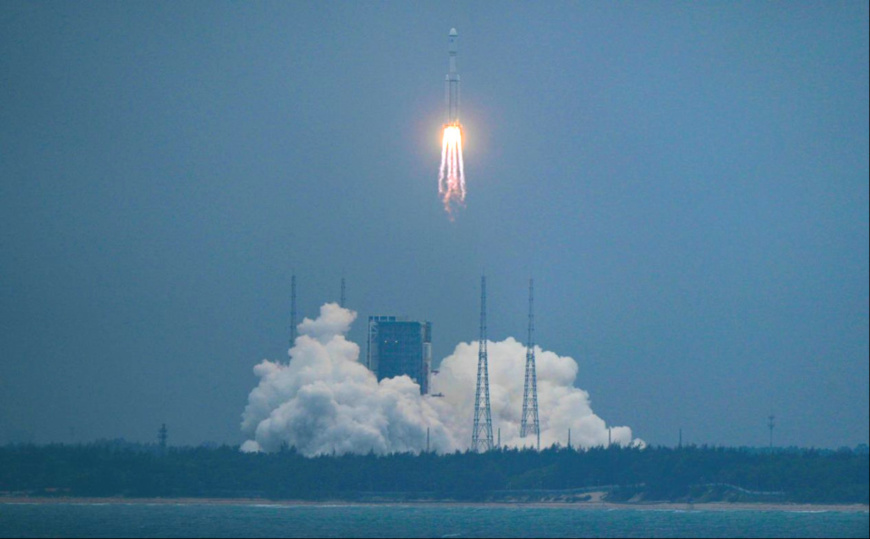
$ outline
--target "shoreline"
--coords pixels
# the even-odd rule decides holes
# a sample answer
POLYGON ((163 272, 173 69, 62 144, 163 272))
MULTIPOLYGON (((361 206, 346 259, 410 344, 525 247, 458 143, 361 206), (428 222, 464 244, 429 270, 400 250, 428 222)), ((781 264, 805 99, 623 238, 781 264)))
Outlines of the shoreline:
POLYGON ((99 498, 75 497, 0 497, 0 505, 212 505, 271 506, 281 507, 308 506, 346 506, 365 507, 388 506, 427 507, 493 507, 565 508, 579 510, 647 510, 670 511, 758 511, 870 513, 870 505, 854 504, 754 503, 711 502, 694 504, 665 502, 626 503, 594 502, 474 502, 464 503, 451 500, 443 501, 430 500, 415 502, 404 501, 358 502, 339 500, 320 501, 294 500, 276 500, 252 498, 125 498, 121 497, 99 498))

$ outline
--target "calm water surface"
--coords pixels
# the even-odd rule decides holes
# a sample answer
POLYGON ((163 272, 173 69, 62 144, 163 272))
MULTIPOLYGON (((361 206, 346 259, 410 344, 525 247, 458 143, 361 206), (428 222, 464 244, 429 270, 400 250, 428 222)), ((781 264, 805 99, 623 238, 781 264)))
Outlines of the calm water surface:
POLYGON ((117 504, 0 504, 0 537, 399 537, 777 537, 870 537, 870 520, 867 513, 753 511, 581 510, 568 508, 501 506, 412 506, 390 505, 366 506, 335 505, 296 506, 117 504))

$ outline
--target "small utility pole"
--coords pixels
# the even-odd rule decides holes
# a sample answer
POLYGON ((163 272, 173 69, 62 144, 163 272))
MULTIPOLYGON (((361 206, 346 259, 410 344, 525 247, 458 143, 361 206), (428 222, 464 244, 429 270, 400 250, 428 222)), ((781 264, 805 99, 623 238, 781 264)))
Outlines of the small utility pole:
POLYGON ((165 423, 163 423, 160 428, 158 434, 159 445, 161 454, 165 454, 166 450, 167 442, 167 428, 165 423))
POLYGON ((769 447, 772 452, 772 440, 773 430, 775 425, 774 421, 775 417, 774 415, 770 415, 768 418, 769 438, 769 447))

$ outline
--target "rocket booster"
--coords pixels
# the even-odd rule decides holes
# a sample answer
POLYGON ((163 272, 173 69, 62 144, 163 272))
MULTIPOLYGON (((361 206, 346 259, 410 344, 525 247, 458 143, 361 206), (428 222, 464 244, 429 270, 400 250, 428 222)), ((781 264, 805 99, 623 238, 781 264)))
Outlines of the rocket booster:
POLYGON ((452 28, 449 33, 448 38, 449 70, 446 78, 447 125, 458 125, 459 121, 460 89, 460 78, 456 68, 456 59, 458 48, 458 33, 456 29, 452 28))

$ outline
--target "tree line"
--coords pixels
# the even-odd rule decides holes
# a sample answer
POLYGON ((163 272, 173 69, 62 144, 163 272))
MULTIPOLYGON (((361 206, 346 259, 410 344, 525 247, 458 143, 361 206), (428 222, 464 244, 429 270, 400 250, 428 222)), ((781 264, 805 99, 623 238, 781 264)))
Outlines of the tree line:
POLYGON ((608 501, 752 501, 818 503, 864 503, 870 502, 870 459, 864 445, 855 450, 844 448, 836 451, 812 449, 768 450, 700 446, 628 448, 616 446, 583 450, 554 447, 539 452, 528 449, 499 449, 485 453, 459 452, 450 454, 326 455, 307 459, 290 447, 276 453, 246 454, 231 446, 167 448, 153 445, 102 442, 83 445, 8 445, 0 448, 0 495, 78 496, 83 497, 202 497, 318 500, 331 499, 356 500, 583 501, 594 491, 603 491, 608 501))

